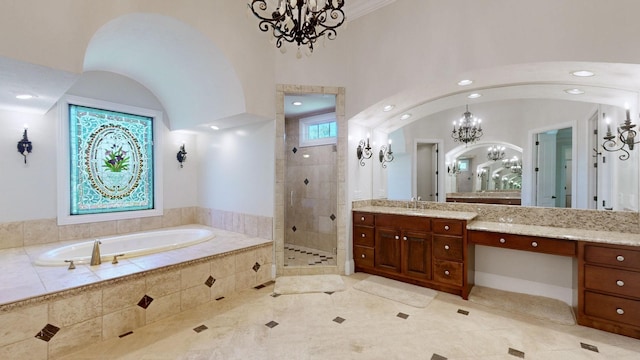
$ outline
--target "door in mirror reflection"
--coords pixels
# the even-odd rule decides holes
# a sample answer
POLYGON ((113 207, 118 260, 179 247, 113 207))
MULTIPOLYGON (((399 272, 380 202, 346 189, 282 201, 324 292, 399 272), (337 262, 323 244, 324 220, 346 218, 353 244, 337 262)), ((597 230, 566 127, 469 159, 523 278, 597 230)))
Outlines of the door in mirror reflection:
POLYGON ((572 178, 571 174, 572 170, 572 127, 556 129, 538 133, 536 135, 534 154, 536 154, 535 172, 536 192, 536 205, 546 207, 571 207, 572 201, 572 178))
POLYGON ((416 169, 416 194, 424 201, 438 201, 438 170, 437 166, 438 162, 438 143, 429 143, 417 142, 416 159, 417 164, 416 169))

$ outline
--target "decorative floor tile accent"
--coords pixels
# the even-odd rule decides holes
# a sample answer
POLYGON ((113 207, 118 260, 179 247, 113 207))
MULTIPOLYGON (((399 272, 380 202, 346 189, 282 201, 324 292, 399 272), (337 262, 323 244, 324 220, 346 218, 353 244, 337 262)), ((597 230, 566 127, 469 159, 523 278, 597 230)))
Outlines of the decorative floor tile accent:
POLYGON ((127 332, 120 335, 119 334, 119 338, 122 338, 127 336, 133 334, 133 331, 129 331, 127 332))
POLYGON ((154 299, 151 297, 145 294, 137 304, 140 307, 144 309, 147 309, 148 307, 154 299))
POLYGON ((271 321, 266 324, 265 325, 270 328, 274 328, 275 326, 279 325, 278 323, 274 321, 271 321))
POLYGON ((205 324, 201 325, 193 329, 195 332, 199 333, 203 331, 208 329, 208 328, 205 324))
POLYGON ((304 180, 305 185, 308 185, 310 181, 307 179, 304 180))
POLYGON ((582 348, 588 350, 598 353, 599 351, 597 346, 581 342, 580 344, 582 348))
POLYGON ((325 294, 332 295, 334 292, 335 291, 326 291, 325 294))
POLYGON ((226 297, 222 296, 217 298, 214 300, 219 301, 225 298, 226 297))
POLYGON ((293 232, 296 232, 297 229, 296 226, 293 226, 292 229, 293 232))
POLYGON ((216 281, 216 279, 211 276, 209 276, 209 278, 205 281, 205 285, 206 285, 211 288, 216 281))
POLYGON ((35 335, 35 337, 46 342, 49 342, 56 334, 60 329, 60 328, 56 326, 51 324, 47 324, 40 332, 35 335))
POLYGON ((337 217, 333 214, 332 215, 331 213, 330 218, 333 222, 336 218, 337 217))
POLYGON ((447 360, 447 358, 443 356, 439 355, 435 353, 434 353, 431 358, 431 360, 447 360))
POLYGON ((267 286, 263 285, 265 284, 261 284, 256 286, 255 285, 254 289, 259 290, 267 286))
POLYGON ((275 298, 279 297, 281 294, 273 293, 270 295, 275 298))
POLYGON ((285 248, 285 266, 307 266, 328 265, 333 266, 337 263, 333 255, 329 252, 325 252, 315 249, 311 249, 301 246, 291 244, 287 244, 285 248))
POLYGON ((460 309, 458 309, 457 313, 467 316, 465 315, 469 315, 469 311, 464 310, 460 309))
POLYGON ((346 319, 339 317, 337 317, 333 319, 333 321, 339 324, 342 324, 346 319))
POLYGON ((252 269, 255 271, 253 272, 257 272, 260 268, 261 267, 259 263, 256 262, 253 266, 252 269))
POLYGON ((397 314, 397 317, 401 318, 406 320, 409 316, 409 315, 401 312, 397 314))
POLYGON ((525 359, 525 353, 521 351, 511 348, 508 349, 508 354, 517 357, 525 359))
POLYGON ((295 146, 292 150, 292 151, 294 154, 298 151, 296 147, 295 146))

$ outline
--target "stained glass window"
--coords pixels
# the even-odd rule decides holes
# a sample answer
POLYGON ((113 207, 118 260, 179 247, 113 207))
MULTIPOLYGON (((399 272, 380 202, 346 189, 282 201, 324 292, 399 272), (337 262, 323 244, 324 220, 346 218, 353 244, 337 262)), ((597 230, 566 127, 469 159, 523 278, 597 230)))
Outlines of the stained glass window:
POLYGON ((153 117, 149 117, 69 104, 70 173, 70 215, 93 214, 154 209, 153 117))

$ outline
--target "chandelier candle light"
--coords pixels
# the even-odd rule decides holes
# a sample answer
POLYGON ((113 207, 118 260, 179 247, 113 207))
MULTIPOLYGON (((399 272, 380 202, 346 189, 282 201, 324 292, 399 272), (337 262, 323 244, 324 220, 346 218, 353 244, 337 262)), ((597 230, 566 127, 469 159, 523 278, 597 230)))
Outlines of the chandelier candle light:
POLYGON ((359 144, 357 148, 357 157, 361 166, 365 166, 365 161, 363 160, 369 159, 372 157, 373 153, 371 150, 370 141, 370 137, 368 133, 367 136, 366 143, 364 139, 360 140, 359 144))
POLYGON ((634 145, 640 142, 635 140, 637 133, 633 128, 637 125, 631 123, 630 117, 630 113, 628 104, 625 104, 626 112, 626 118, 623 124, 617 128, 617 136, 613 135, 611 131, 610 120, 604 112, 602 117, 606 119, 607 127, 607 131, 606 136, 603 137, 605 141, 603 142, 602 146, 606 151, 613 152, 619 150, 625 152, 619 156, 620 161, 629 159, 630 155, 629 151, 634 149, 634 145), (617 137, 620 141, 619 145, 616 139, 617 137), (628 146, 628 151, 623 147, 628 146))
POLYGON ((391 147, 392 140, 390 138, 388 141, 388 147, 384 145, 382 146, 381 147, 379 154, 379 160, 382 165, 383 169, 387 167, 386 163, 389 162, 393 161, 394 159, 393 153, 391 147))
POLYGON ((275 1, 261 0, 253 0, 248 5, 252 13, 260 20, 259 29, 264 32, 271 31, 275 39, 276 46, 284 53, 287 49, 283 46, 284 42, 296 43, 298 47, 297 58, 301 57, 300 46, 307 46, 308 54, 312 53, 317 39, 325 37, 331 40, 335 39, 337 35, 336 29, 344 23, 345 15, 342 9, 345 0, 279 0, 275 1), (277 3, 277 7, 269 9, 267 3, 277 3))
POLYGON ((454 120, 453 126, 452 137, 455 142, 461 142, 465 144, 472 143, 478 140, 483 134, 481 126, 481 119, 477 119, 469 112, 467 104, 466 109, 463 115, 458 124, 458 128, 456 128, 456 123, 454 120))
POLYGON ((497 146, 492 146, 488 148, 488 151, 487 156, 489 160, 495 161, 503 159, 505 155, 505 148, 506 147, 502 146, 501 147, 496 145, 497 146))

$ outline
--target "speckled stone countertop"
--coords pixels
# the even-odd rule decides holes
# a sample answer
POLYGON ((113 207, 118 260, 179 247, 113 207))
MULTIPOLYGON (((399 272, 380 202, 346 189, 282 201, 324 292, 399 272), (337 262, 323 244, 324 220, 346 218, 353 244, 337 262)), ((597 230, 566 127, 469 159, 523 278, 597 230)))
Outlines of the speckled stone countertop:
POLYGON ((586 230, 573 228, 563 228, 547 226, 528 225, 507 223, 480 221, 475 221, 467 224, 467 230, 472 230, 504 233, 511 234, 535 236, 568 240, 578 240, 609 244, 621 245, 640 246, 640 234, 635 234, 607 231, 586 230))
POLYGON ((436 218, 443 218, 469 221, 476 218, 477 214, 472 212, 449 211, 426 209, 418 209, 399 207, 364 206, 353 210, 358 211, 374 213, 387 214, 403 215, 420 216, 436 218))

